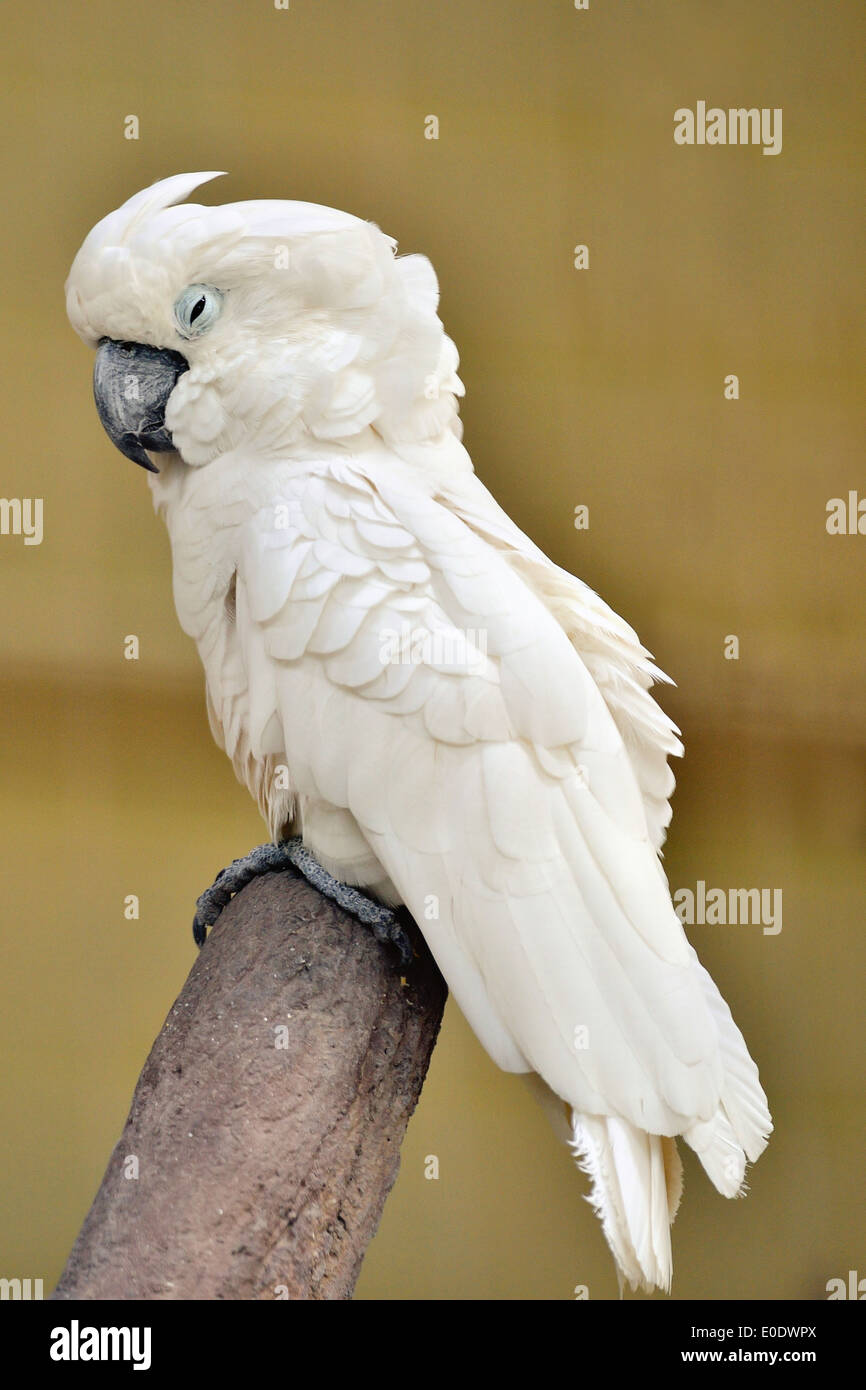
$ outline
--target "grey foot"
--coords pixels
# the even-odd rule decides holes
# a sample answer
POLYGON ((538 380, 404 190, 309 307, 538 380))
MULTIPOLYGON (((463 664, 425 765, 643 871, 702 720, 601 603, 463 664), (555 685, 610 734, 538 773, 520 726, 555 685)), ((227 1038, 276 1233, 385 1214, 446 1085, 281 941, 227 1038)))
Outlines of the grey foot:
POLYGON ((273 872, 298 872, 321 893, 355 916, 359 922, 371 929, 376 940, 394 944, 404 965, 412 959, 412 948, 399 916, 405 909, 393 910, 375 902, 357 888, 341 883, 325 870, 297 836, 278 844, 263 844, 222 870, 211 887, 198 898, 193 925, 193 935, 197 945, 203 945, 209 927, 213 926, 231 897, 257 876, 273 872))

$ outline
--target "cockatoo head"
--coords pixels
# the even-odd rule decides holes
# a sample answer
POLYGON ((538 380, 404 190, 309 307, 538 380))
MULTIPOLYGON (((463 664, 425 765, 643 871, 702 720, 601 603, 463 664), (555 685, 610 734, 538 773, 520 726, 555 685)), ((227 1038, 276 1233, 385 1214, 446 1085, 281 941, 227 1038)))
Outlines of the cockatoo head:
POLYGON ((349 440, 370 426, 390 441, 424 441, 458 428, 456 395, 461 394, 456 352, 437 315, 438 285, 432 268, 424 256, 395 257, 395 243, 371 223, 326 207, 301 202, 257 201, 210 207, 181 202, 197 187, 219 174, 197 173, 172 176, 138 193, 92 228, 75 259, 66 286, 68 316, 77 333, 97 351, 93 382, 97 408, 106 432, 125 455, 156 472, 150 453, 176 449, 185 463, 197 467, 242 444, 253 454, 290 448, 304 439, 349 440))

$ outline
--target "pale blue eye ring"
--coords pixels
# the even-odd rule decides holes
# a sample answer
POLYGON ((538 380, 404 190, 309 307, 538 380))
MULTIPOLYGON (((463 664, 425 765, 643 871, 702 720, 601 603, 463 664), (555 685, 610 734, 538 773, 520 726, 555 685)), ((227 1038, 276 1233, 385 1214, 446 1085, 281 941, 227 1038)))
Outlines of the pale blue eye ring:
POLYGON ((193 284, 185 288, 178 297, 174 305, 174 316, 180 334, 187 339, 199 336, 209 330, 221 312, 223 296, 220 291, 211 286, 200 284, 193 284))

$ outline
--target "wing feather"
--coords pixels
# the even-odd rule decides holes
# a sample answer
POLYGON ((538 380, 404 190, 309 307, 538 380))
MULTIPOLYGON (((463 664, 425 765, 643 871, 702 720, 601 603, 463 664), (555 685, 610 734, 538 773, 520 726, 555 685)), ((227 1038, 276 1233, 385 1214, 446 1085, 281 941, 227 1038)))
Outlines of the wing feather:
MULTIPOLYGON (((238 613, 259 631, 244 647, 251 690, 261 682, 275 709, 312 849, 338 868, 354 822, 388 882, 414 914, 469 1021, 500 1066, 535 1071, 580 1114, 617 1115, 659 1135, 710 1122, 720 1104, 724 1079, 717 1024, 659 867, 655 847, 659 807, 671 784, 658 744, 674 748, 673 729, 647 693, 652 666, 625 624, 581 590, 570 590, 516 542, 508 526, 485 530, 469 506, 464 517, 422 490, 395 486, 387 469, 373 479, 344 461, 327 476, 291 479, 285 501, 295 532, 274 540, 272 507, 257 514, 247 531, 242 577, 251 599, 238 613), (406 629, 430 636, 427 644, 383 659, 382 634, 406 629), (581 645, 581 623, 589 629, 589 658, 581 645)), ((355 843, 351 858, 356 868, 364 856, 355 843)))

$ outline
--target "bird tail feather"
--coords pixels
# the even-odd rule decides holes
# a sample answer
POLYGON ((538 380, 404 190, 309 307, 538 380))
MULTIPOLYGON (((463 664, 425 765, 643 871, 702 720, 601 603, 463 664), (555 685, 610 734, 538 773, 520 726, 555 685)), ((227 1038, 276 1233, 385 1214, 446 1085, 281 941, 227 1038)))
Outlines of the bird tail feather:
POLYGON ((672 1269, 670 1226, 675 1216, 682 1191, 682 1169, 675 1139, 646 1133, 633 1124, 618 1117, 588 1116, 572 1112, 571 1148, 580 1168, 589 1176, 592 1186, 589 1200, 599 1218, 615 1259, 621 1287, 624 1278, 632 1288, 670 1288, 672 1269))

